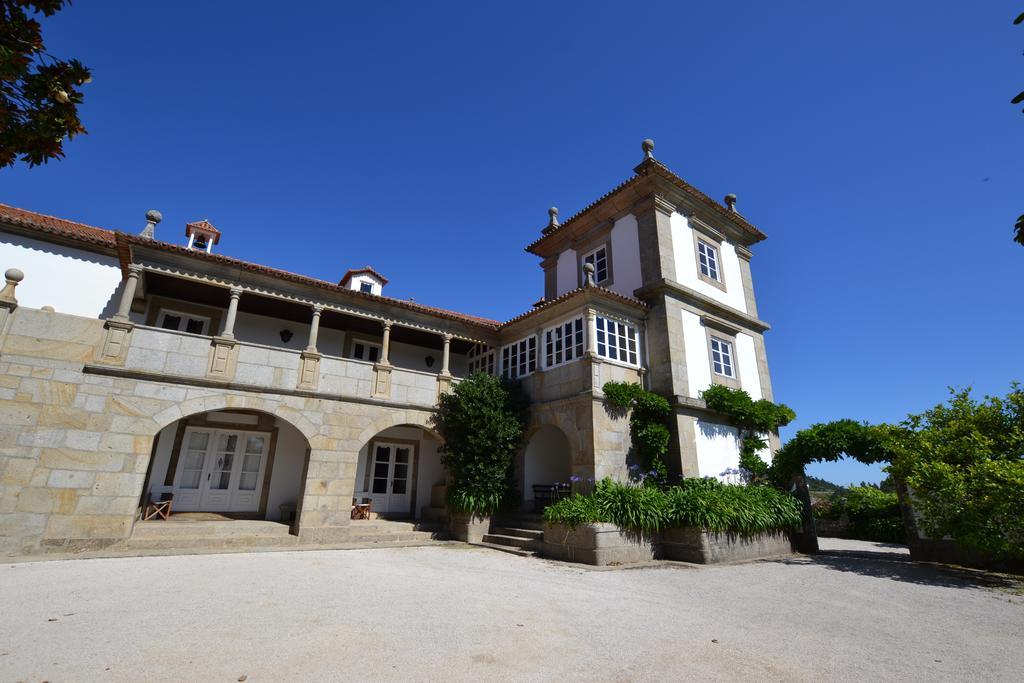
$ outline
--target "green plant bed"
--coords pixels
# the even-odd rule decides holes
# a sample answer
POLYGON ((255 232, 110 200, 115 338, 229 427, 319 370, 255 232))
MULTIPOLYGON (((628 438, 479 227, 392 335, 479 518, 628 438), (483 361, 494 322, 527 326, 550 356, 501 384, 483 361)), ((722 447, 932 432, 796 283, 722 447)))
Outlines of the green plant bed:
POLYGON ((763 533, 785 531, 799 527, 801 519, 801 505, 792 495, 766 486, 726 485, 711 479, 688 479, 665 489, 634 485, 605 479, 597 484, 591 495, 577 494, 548 507, 544 513, 547 523, 565 525, 571 528, 589 523, 610 523, 631 531, 649 533, 669 528, 691 527, 706 531, 748 537, 763 533))

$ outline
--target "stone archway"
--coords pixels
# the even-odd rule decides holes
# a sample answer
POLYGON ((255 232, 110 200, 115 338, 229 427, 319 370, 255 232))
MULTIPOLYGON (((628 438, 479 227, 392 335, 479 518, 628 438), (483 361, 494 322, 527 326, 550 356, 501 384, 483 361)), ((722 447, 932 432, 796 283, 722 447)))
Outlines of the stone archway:
POLYGON ((216 396, 183 403, 182 408, 199 407, 208 409, 183 415, 162 427, 154 438, 140 502, 173 496, 173 510, 177 513, 195 512, 216 513, 226 516, 291 523, 296 520, 304 495, 307 469, 311 450, 309 436, 298 426, 280 416, 278 407, 262 401, 248 401, 248 405, 256 405, 275 411, 229 407, 228 397, 216 396))
POLYGON ((523 454, 523 467, 522 478, 524 507, 528 510, 533 508, 535 499, 535 487, 549 487, 556 484, 569 484, 573 471, 573 458, 570 440, 563 430, 553 425, 541 425, 530 433, 523 454))

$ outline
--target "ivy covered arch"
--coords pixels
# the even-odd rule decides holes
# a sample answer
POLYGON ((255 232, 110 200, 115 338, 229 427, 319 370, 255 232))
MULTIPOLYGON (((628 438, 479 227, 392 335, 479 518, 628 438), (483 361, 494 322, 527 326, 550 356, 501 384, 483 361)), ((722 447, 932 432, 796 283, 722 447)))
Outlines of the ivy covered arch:
POLYGON ((777 485, 784 486, 789 484, 793 477, 802 474, 805 467, 814 462, 834 462, 848 457, 865 464, 873 464, 892 461, 893 453, 887 444, 892 437, 891 428, 886 425, 876 426, 858 422, 851 419, 844 419, 831 422, 815 424, 800 431, 776 453, 770 468, 770 476, 777 485))

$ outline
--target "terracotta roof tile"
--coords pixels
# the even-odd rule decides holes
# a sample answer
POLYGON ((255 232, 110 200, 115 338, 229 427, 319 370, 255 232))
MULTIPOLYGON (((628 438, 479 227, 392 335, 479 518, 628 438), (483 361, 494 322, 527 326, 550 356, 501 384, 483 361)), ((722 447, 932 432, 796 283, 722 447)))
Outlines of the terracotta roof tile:
POLYGON ((352 269, 348 270, 339 282, 340 285, 346 285, 350 278, 358 274, 368 273, 372 275, 386 285, 389 281, 388 279, 368 265, 362 268, 352 269))
POLYGON ((608 298, 632 305, 645 310, 650 308, 644 301, 623 295, 606 288, 598 286, 588 287, 584 286, 570 291, 554 299, 548 301, 501 324, 501 327, 505 327, 537 314, 557 304, 580 295, 588 291, 600 294, 608 298))
POLYGON ((115 233, 109 230, 29 211, 4 204, 0 204, 0 220, 16 225, 35 229, 48 234, 65 237, 90 243, 95 245, 111 247, 115 246, 115 233))
POLYGON ((499 325, 499 321, 399 299, 357 291, 327 281, 218 254, 209 254, 204 251, 192 250, 182 246, 122 233, 118 233, 118 239, 128 244, 158 249, 239 268, 244 270, 352 296, 364 297, 397 306, 405 309, 424 313, 488 328, 496 331, 499 325))
POLYGON ((636 168, 637 174, 632 176, 564 221, 558 228, 547 233, 527 246, 526 251, 533 252, 534 248, 550 237, 559 233, 576 220, 580 218, 617 193, 634 184, 653 172, 668 180, 688 194, 734 222, 750 234, 754 242, 764 240, 767 236, 738 213, 730 210, 681 178, 656 159, 647 159, 636 168))
POLYGON ((496 331, 500 325, 499 321, 408 301, 354 291, 326 281, 217 254, 208 254, 202 251, 190 250, 183 246, 105 229, 33 212, 0 203, 0 221, 36 230, 51 235, 64 237, 97 246, 116 248, 120 244, 150 247, 236 267, 246 270, 349 295, 365 297, 384 302, 409 310, 463 322, 496 331))

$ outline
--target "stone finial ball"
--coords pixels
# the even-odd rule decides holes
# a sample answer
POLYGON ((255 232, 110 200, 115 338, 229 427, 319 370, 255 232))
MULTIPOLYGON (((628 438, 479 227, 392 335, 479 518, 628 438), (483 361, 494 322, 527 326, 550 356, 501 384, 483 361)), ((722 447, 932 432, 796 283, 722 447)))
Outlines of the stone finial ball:
POLYGON ((583 269, 585 273, 589 274, 593 274, 595 271, 595 267, 593 263, 584 263, 583 269))
POLYGON ((14 268, 9 268, 5 273, 5 278, 9 281, 16 282, 21 282, 24 278, 24 273, 20 269, 14 268))
POLYGON ((642 141, 642 150, 647 154, 651 154, 654 149, 654 141, 649 138, 642 141))
POLYGON ((153 209, 146 211, 146 221, 154 223, 158 223, 162 221, 162 215, 160 211, 153 209))
POLYGON ((554 207, 550 207, 548 211, 549 215, 553 216, 557 216, 559 212, 558 208, 553 206, 554 207))

